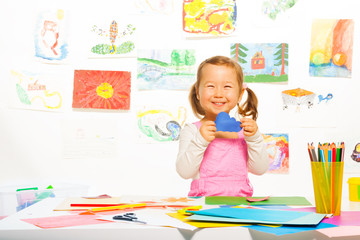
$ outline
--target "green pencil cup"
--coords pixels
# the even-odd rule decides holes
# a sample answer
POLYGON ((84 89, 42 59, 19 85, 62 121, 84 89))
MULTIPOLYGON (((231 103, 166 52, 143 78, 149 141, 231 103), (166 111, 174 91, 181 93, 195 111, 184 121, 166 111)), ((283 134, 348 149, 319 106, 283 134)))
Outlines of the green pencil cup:
POLYGON ((316 209, 317 213, 327 214, 340 215, 341 211, 341 202, 342 192, 343 174, 344 162, 311 162, 311 166, 314 192, 316 209))

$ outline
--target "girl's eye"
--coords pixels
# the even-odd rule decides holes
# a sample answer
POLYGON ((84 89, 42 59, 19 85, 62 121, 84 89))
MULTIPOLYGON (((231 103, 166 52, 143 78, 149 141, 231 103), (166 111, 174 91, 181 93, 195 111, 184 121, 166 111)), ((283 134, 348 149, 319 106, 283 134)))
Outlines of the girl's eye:
POLYGON ((227 85, 226 84, 225 88, 231 88, 233 86, 227 85))
POLYGON ((207 85, 208 88, 213 88, 215 86, 213 85, 207 85))

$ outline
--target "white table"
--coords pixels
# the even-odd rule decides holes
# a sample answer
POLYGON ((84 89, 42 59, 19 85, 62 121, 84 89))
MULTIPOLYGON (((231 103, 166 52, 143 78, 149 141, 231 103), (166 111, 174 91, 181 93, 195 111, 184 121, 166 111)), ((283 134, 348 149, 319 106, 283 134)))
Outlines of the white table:
MULTIPOLYGON (((77 239, 95 240, 104 239, 167 239, 172 240, 181 239, 179 240, 188 239, 196 240, 205 239, 207 240, 212 239, 236 239, 240 240, 257 239, 261 240, 284 239, 304 240, 317 239, 321 240, 326 239, 331 239, 316 231, 310 231, 287 235, 280 236, 264 233, 241 227, 205 228, 203 229, 189 230, 174 228, 143 225, 127 223, 110 223, 91 225, 50 229, 42 229, 19 219, 61 215, 64 215, 64 212, 54 212, 53 210, 63 199, 52 198, 48 198, 21 211, 0 220, 0 239, 4 239, 8 240, 15 239, 34 239, 38 240, 43 239, 77 239)), ((358 239, 359 237, 340 238, 343 239, 358 239)))

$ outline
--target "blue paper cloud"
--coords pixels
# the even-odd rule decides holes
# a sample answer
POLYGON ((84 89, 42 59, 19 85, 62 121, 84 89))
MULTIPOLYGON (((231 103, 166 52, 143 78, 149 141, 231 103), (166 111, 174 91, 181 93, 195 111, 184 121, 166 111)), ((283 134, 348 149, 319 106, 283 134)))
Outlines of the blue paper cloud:
POLYGON ((217 130, 217 131, 232 132, 237 132, 241 131, 240 122, 235 120, 235 118, 230 118, 230 116, 225 112, 220 112, 217 116, 215 122, 217 130))

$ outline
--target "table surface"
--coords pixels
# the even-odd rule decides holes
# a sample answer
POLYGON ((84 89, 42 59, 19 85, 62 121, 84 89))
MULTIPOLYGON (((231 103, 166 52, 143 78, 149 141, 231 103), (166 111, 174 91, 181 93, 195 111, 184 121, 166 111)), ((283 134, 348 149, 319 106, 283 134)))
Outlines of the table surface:
MULTIPOLYGON (((59 239, 87 239, 85 240, 99 239, 170 239, 174 240, 179 239, 181 240, 186 239, 198 240, 205 239, 219 239, 225 235, 227 239, 243 239, 241 240, 254 239, 268 240, 277 239, 292 239, 297 240, 315 239, 324 240, 330 238, 316 231, 309 231, 293 234, 278 236, 271 234, 261 232, 242 227, 203 228, 199 228, 192 230, 170 227, 151 226, 125 222, 118 222, 102 224, 89 225, 59 228, 53 229, 42 229, 21 220, 27 218, 33 218, 49 216, 54 216, 68 214, 67 212, 56 212, 52 210, 64 199, 58 198, 49 198, 22 210, 5 218, 0 221, 0 239, 59 239)), ((343 209, 360 210, 360 204, 356 203, 352 206, 345 204, 343 209)), ((340 238, 343 239, 357 239, 358 236, 340 238)))

